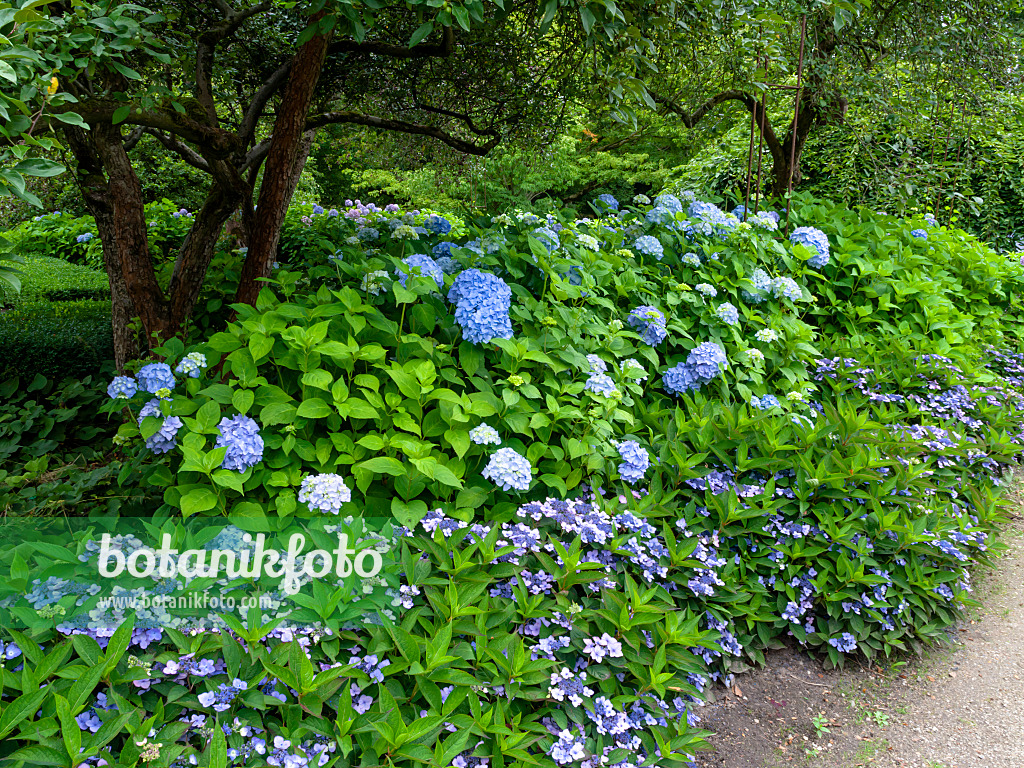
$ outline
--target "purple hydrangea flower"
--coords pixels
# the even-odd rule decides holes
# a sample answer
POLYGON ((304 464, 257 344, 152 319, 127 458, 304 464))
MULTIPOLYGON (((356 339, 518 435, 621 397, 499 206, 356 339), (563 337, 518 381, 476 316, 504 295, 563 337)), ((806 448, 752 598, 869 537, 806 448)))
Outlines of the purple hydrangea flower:
POLYGON ((218 426, 219 432, 215 447, 228 447, 221 467, 241 472, 263 460, 264 442, 259 433, 259 425, 251 418, 240 413, 231 418, 223 417, 218 426))

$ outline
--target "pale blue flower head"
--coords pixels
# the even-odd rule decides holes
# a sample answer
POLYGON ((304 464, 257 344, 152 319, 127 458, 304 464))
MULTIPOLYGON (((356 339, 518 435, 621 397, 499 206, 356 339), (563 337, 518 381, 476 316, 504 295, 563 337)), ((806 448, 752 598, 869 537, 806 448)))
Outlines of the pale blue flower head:
POLYGON ((807 263, 811 268, 820 269, 829 263, 830 253, 828 238, 823 231, 812 227, 798 227, 790 234, 790 241, 795 244, 800 244, 804 246, 814 254, 807 263))
POLYGON ((469 431, 469 436, 472 442, 478 445, 501 445, 501 440, 499 433, 492 427, 485 423, 483 423, 469 431))
POLYGON ((162 389, 174 389, 176 382, 170 366, 165 363, 152 363, 143 367, 136 375, 138 383, 142 389, 152 394, 162 389))
POLYGON ((259 433, 259 425, 250 417, 240 414, 230 418, 226 417, 222 418, 218 426, 219 433, 214 447, 226 447, 227 451, 221 467, 241 472, 263 460, 264 442, 259 433))
POLYGON ((111 382, 107 389, 107 394, 113 399, 129 399, 135 395, 138 390, 138 386, 136 382, 132 377, 122 376, 116 376, 111 382))
POLYGON ((306 504, 310 510, 329 513, 337 515, 340 511, 341 505, 351 501, 351 492, 341 476, 334 474, 309 475, 302 481, 298 496, 299 501, 306 504))
POLYGON ((528 460, 511 448, 506 447, 499 449, 492 455, 482 473, 484 477, 490 480, 505 491, 511 490, 524 491, 528 490, 532 479, 532 468, 528 460))

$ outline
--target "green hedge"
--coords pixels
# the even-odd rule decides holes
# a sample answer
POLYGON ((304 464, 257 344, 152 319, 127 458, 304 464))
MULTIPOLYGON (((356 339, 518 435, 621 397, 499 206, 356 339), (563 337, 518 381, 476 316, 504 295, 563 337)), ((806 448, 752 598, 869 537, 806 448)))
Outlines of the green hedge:
POLYGON ((0 304, 8 306, 21 305, 41 301, 75 301, 84 300, 103 301, 109 299, 110 294, 107 276, 102 272, 56 258, 42 256, 26 257, 25 263, 16 265, 22 285, 19 293, 5 286, 0 289, 0 304))
POLYGON ((56 302, 32 301, 0 313, 0 379, 10 376, 29 376, 40 374, 49 378, 61 379, 96 374, 104 362, 113 358, 113 345, 110 314, 110 303, 106 301, 64 301, 56 302))

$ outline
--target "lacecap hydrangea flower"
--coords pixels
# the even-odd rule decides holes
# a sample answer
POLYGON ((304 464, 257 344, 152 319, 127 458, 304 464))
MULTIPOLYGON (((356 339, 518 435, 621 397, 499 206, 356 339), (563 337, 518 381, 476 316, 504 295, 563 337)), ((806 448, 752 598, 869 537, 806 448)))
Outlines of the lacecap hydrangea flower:
POLYGON ((657 309, 648 305, 642 305, 633 309, 627 317, 628 325, 638 331, 643 341, 651 346, 658 346, 668 335, 665 316, 657 309))
POLYGON ((916 229, 911 231, 911 235, 916 238, 927 240, 928 238, 928 234, 926 230, 922 229, 916 229))
POLYGON ((160 409, 160 398, 153 398, 144 405, 140 411, 138 418, 138 422, 141 427, 145 419, 151 416, 162 420, 161 425, 157 432, 145 439, 146 447, 155 454, 167 453, 176 446, 176 437, 177 433, 183 425, 181 419, 176 416, 170 416, 164 417, 160 409))
MULTIPOLYGON (((422 254, 412 254, 403 261, 408 267, 413 268, 418 267, 423 275, 432 277, 437 284, 438 288, 442 288, 444 284, 444 273, 440 266, 429 256, 422 254)), ((400 269, 396 270, 400 284, 405 287, 408 279, 408 275, 400 269)))
POLYGON ((823 231, 813 227, 798 227, 790 234, 790 242, 803 245, 814 254, 808 261, 808 265, 816 269, 820 269, 829 263, 830 254, 828 238, 823 231))
POLYGON ((175 368, 175 372, 192 378, 198 378, 201 370, 207 368, 207 361, 204 354, 197 352, 192 352, 185 355, 175 368))
POLYGON ((336 474, 310 475, 303 479, 298 496, 299 501, 306 504, 311 511, 329 512, 336 515, 340 513, 341 504, 351 501, 351 492, 345 483, 342 477, 336 474))
POLYGON ((501 441, 499 433, 492 427, 483 423, 469 431, 469 436, 472 442, 478 445, 486 445, 491 444, 496 445, 500 445, 501 441))
POLYGON ((513 333, 509 316, 511 301, 511 291, 505 282, 496 276, 476 269, 468 269, 458 274, 447 296, 448 300, 456 304, 455 320, 460 326, 466 339, 474 344, 487 343, 496 338, 511 338, 513 333))
POLYGON ((136 375, 137 382, 144 391, 154 394, 162 389, 174 389, 176 382, 170 366, 164 363, 154 363, 143 366, 136 375))
POLYGON ((113 399, 129 399, 135 395, 138 390, 138 386, 136 382, 132 377, 122 376, 116 376, 107 387, 107 395, 113 399))
POLYGON ((634 485, 642 479, 650 465, 650 454, 636 441, 629 440, 618 443, 617 449, 623 461, 618 467, 619 474, 625 482, 634 485))
POLYGON ((241 472, 260 462, 263 456, 264 442, 259 433, 259 425, 250 417, 237 413, 234 417, 223 417, 218 425, 219 434, 214 447, 226 447, 227 451, 220 467, 241 472))
POLYGON ((644 235, 636 239, 633 246, 635 250, 647 256, 651 256, 660 261, 663 257, 664 253, 663 247, 660 241, 656 238, 650 235, 644 235))
POLYGON ((481 474, 506 491, 511 490, 524 491, 528 490, 532 479, 532 468, 528 460, 513 449, 505 447, 497 450, 490 458, 488 463, 481 474))

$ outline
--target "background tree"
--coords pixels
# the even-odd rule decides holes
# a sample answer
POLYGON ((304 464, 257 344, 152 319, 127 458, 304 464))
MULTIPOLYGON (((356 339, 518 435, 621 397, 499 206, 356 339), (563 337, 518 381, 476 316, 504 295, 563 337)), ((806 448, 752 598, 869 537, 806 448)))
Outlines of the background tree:
MULTIPOLYGON (((429 0, 393 5, 367 0, 361 4, 260 2, 256 4, 157 2, 144 12, 137 5, 112 1, 96 3, 51 2, 48 27, 36 35, 35 46, 76 101, 55 110, 60 119, 78 124, 50 122, 49 128, 63 130, 76 165, 76 180, 99 231, 112 290, 115 342, 119 365, 134 353, 129 319, 139 317, 148 340, 177 334, 191 311, 225 222, 238 210, 248 246, 237 298, 252 302, 273 261, 281 224, 315 131, 328 124, 347 124, 432 137, 462 152, 481 155, 524 126, 555 126, 571 93, 586 77, 583 60, 613 61, 625 51, 646 49, 648 42, 631 31, 631 19, 656 5, 640 0, 627 12, 610 2, 562 8, 557 0, 437 5, 429 0), (209 178, 208 194, 177 257, 168 286, 159 285, 149 253, 141 187, 130 152, 147 133, 209 178)), ((676 6, 661 4, 658 11, 671 22, 676 6)))

